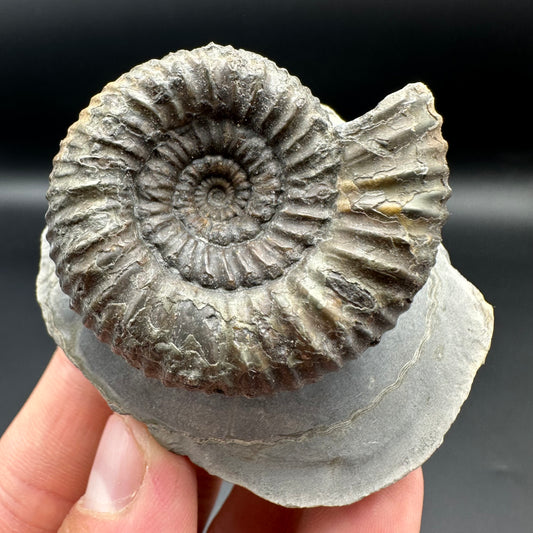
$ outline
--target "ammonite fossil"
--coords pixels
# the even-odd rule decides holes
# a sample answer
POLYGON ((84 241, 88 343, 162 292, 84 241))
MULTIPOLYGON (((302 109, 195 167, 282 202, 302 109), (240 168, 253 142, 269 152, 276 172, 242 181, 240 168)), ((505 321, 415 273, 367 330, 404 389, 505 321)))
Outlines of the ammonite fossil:
POLYGON ((347 124, 326 108, 294 77, 257 54, 211 44, 192 51, 180 51, 140 65, 104 88, 71 128, 56 157, 48 194, 47 234, 61 287, 86 326, 131 364, 168 385, 251 397, 286 389, 296 389, 364 352, 392 327, 426 281, 434 263, 449 194, 445 159, 446 145, 440 134, 441 119, 434 110, 432 95, 423 84, 412 84, 385 99, 373 112, 347 124))
POLYGON ((424 462, 439 445, 454 419, 489 348, 493 323, 492 310, 480 293, 454 270, 440 241, 449 193, 445 143, 430 91, 418 82, 386 97, 372 112, 346 123, 283 69, 253 53, 212 44, 192 51, 181 51, 137 67, 104 88, 69 131, 54 162, 48 195, 47 228, 43 235, 37 293, 48 331, 69 357, 96 386, 113 409, 144 421, 156 439, 170 450, 187 456, 205 469, 278 504, 299 507, 349 504, 398 479, 424 462))

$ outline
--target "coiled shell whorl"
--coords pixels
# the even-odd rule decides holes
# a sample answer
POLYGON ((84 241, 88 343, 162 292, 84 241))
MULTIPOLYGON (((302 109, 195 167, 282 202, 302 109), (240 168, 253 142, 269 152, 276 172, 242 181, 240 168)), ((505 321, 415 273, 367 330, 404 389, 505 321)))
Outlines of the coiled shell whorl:
POLYGON ((435 258, 448 195, 445 144, 440 135, 440 117, 434 112, 432 94, 421 84, 413 84, 387 98, 373 112, 346 124, 319 103, 297 79, 257 54, 212 44, 192 51, 180 51, 141 65, 106 86, 72 126, 55 159, 48 192, 47 237, 61 287, 70 298, 71 305, 98 338, 148 376, 160 379, 164 384, 232 395, 256 396, 299 387, 363 352, 391 328, 426 280, 435 258))

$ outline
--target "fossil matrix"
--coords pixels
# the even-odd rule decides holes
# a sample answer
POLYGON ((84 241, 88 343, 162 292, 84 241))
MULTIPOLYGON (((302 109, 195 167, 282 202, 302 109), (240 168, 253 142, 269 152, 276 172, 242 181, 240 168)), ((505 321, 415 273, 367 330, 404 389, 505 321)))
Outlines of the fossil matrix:
POLYGON ((489 348, 493 313, 477 290, 453 269, 439 239, 448 197, 446 149, 430 91, 421 83, 411 84, 384 99, 374 110, 354 121, 344 122, 282 68, 254 53, 211 45, 191 51, 180 51, 139 66, 106 86, 71 128, 55 160, 48 194, 49 206, 37 292, 49 332, 116 410, 145 421, 156 438, 168 448, 186 455, 209 471, 247 487, 267 499, 289 506, 338 505, 352 502, 400 478, 430 456, 453 421, 489 348))

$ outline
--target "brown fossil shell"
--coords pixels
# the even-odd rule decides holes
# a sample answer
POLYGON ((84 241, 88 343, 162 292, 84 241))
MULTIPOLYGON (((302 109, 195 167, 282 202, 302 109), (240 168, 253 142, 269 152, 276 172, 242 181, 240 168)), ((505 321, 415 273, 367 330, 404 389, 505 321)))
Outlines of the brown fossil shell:
POLYGON ((256 396, 299 387, 361 353, 391 328, 426 280, 434 262, 449 193, 445 159, 446 145, 440 134, 441 119, 434 110, 432 94, 421 84, 412 84, 385 99, 377 108, 359 119, 345 124, 326 108, 296 78, 255 53, 212 45, 190 51, 180 51, 135 67, 96 95, 62 142, 50 179, 47 235, 60 284, 87 327, 133 365, 167 385, 235 395, 256 396))

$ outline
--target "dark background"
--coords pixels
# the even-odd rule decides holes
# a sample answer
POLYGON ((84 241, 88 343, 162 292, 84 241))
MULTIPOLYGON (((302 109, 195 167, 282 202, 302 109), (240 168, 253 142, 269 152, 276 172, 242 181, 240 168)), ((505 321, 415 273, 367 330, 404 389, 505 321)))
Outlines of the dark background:
POLYGON ((0 0, 0 228, 3 246, 0 255, 0 337, 2 344, 0 383, 0 433, 19 409, 46 364, 53 345, 45 331, 33 293, 38 259, 38 239, 46 206, 44 195, 52 160, 68 127, 100 88, 137 64, 181 48, 194 48, 212 41, 260 52, 299 77, 315 95, 349 121, 374 107, 383 97, 413 81, 424 81, 435 94, 437 109, 445 117, 443 132, 449 143, 450 182, 454 190, 444 241, 458 270, 480 288, 495 306, 496 328, 492 349, 473 386, 472 393, 442 446, 425 466, 426 492, 423 532, 533 532, 533 365, 532 358, 533 176, 532 135, 533 10, 529 1, 314 1, 274 0, 266 4, 234 0, 134 1, 0 0))

